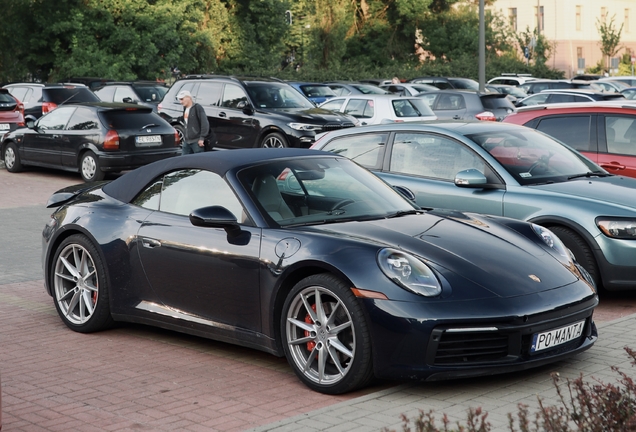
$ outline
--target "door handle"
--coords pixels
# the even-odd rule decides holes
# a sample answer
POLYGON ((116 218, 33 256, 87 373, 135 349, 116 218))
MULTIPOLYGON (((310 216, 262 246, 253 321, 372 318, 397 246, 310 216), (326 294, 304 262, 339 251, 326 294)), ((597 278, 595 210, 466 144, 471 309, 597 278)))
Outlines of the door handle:
POLYGON ((142 242, 143 247, 150 248, 154 248, 162 246, 160 245, 162 244, 158 241, 153 239, 145 238, 144 238, 143 237, 142 242))
POLYGON ((622 165, 617 162, 611 162, 613 163, 604 164, 600 164, 601 167, 605 169, 616 170, 622 170, 626 168, 625 165, 622 165))
POLYGON ((455 115, 454 117, 453 115, 453 119, 458 120, 461 118, 459 115, 455 115))
POLYGON ((224 119, 226 117, 226 113, 224 112, 220 112, 219 115, 219 117, 223 117, 224 119))

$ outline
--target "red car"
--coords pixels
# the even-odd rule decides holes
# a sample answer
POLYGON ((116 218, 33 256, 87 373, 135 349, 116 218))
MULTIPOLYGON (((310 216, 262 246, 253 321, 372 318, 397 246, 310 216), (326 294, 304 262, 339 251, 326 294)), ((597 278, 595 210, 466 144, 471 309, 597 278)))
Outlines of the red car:
POLYGON ((519 108, 517 113, 508 115, 502 122, 518 124, 542 131, 578 150, 610 173, 632 177, 636 177, 636 105, 630 105, 626 103, 602 102, 598 103, 578 103, 543 105, 519 108))
POLYGON ((14 97, 5 89, 0 88, 0 141, 6 132, 7 133, 25 125, 24 120, 24 105, 14 97))

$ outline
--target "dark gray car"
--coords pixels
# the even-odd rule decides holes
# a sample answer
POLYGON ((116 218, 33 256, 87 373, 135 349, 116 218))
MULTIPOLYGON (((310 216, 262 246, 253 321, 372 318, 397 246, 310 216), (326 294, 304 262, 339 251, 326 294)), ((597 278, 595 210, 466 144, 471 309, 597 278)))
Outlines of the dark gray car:
POLYGON ((468 90, 441 90, 433 92, 428 92, 417 95, 424 99, 440 120, 471 120, 500 121, 508 115, 516 111, 515 107, 505 95, 501 93, 472 91, 468 90))

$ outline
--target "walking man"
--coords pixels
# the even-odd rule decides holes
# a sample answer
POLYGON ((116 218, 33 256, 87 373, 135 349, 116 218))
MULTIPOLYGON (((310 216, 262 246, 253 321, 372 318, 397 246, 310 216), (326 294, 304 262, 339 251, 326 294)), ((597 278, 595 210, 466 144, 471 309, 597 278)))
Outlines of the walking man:
POLYGON ((209 132, 209 123, 204 109, 200 104, 194 103, 191 93, 187 90, 183 90, 176 96, 184 108, 183 119, 186 127, 184 141, 182 144, 182 155, 204 152, 204 140, 209 132))

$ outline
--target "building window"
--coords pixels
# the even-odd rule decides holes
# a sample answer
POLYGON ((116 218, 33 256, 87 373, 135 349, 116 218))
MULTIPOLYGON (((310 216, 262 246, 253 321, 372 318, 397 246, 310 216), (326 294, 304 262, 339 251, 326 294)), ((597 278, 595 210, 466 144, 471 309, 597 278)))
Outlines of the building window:
POLYGON ((630 32, 629 21, 629 13, 630 9, 625 9, 624 22, 624 24, 623 29, 624 29, 626 33, 628 33, 630 32))
POLYGON ((513 30, 517 32, 517 8, 509 8, 509 23, 513 30))
POLYGON ((605 7, 601 7, 601 11, 600 18, 602 23, 604 23, 606 22, 607 14, 607 8, 605 7))
POLYGON ((535 24, 538 24, 539 31, 543 31, 544 29, 544 8, 543 6, 539 6, 538 11, 538 17, 537 14, 537 8, 536 6, 534 7, 535 13, 535 24))
POLYGON ((576 7, 576 31, 581 31, 581 7, 582 6, 578 5, 576 7))
POLYGON ((584 58, 583 53, 583 47, 577 47, 577 59, 584 58))

